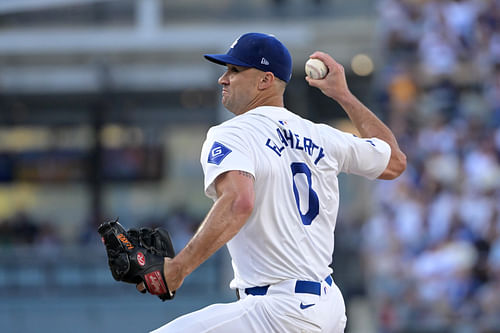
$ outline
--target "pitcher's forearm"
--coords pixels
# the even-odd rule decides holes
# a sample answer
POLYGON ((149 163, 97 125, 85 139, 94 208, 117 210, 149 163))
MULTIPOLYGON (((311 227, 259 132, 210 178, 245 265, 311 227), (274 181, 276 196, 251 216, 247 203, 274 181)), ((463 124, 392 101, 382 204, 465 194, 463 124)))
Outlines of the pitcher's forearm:
POLYGON ((370 110, 363 104, 350 92, 347 92, 336 100, 342 107, 362 137, 376 137, 381 139, 390 144, 392 149, 393 144, 397 146, 397 142, 391 130, 370 110))
POLYGON ((175 261, 182 264, 183 275, 188 275, 237 234, 246 221, 248 216, 234 215, 231 210, 232 203, 230 199, 223 197, 218 199, 193 237, 182 251, 176 256, 175 261))
POLYGON ((223 194, 217 200, 208 213, 200 227, 193 237, 186 246, 174 259, 177 262, 182 266, 183 275, 185 276, 189 274, 235 236, 246 222, 252 211, 253 207, 243 207, 235 197, 231 194, 223 194))
POLYGON ((343 108, 359 132, 362 137, 376 137, 386 142, 391 147, 391 156, 387 168, 379 177, 381 179, 396 179, 406 168, 406 156, 400 149, 396 139, 392 131, 370 110, 353 95, 348 91, 335 99, 343 108))

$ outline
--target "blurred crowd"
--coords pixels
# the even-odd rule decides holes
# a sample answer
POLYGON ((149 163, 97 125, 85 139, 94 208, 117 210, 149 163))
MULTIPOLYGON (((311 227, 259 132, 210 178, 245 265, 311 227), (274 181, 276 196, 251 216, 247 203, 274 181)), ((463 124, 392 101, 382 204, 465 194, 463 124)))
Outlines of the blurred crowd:
MULTIPOLYGON (((35 248, 38 255, 51 254, 57 252, 70 245, 81 246, 93 246, 100 245, 101 241, 97 231, 97 227, 102 221, 97 221, 93 219, 76 231, 77 238, 62 235, 60 228, 49 221, 39 220, 32 215, 24 211, 20 211, 8 218, 0 219, 0 254, 2 249, 10 249, 14 247, 28 247, 35 248)), ((173 244, 174 248, 178 251, 185 246, 196 230, 200 222, 200 218, 196 217, 183 207, 177 207, 168 213, 160 217, 146 217, 132 225, 121 222, 126 229, 133 228, 148 227, 153 228, 160 227, 169 231, 173 244)), ((79 228, 76 224, 74 227, 79 228)))
POLYGON ((378 100, 408 159, 408 168, 402 176, 394 182, 377 181, 376 188, 377 209, 362 228, 364 269, 369 293, 377 311, 380 332, 500 332, 500 0, 381 0, 379 4, 381 60, 378 87, 378 100))

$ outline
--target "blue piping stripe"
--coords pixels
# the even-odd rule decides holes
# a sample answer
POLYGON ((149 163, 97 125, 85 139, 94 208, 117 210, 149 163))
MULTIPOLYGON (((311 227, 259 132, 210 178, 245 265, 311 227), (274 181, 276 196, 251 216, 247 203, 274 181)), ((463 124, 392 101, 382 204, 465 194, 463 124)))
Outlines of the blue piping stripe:
POLYGON ((329 274, 325 279, 325 283, 326 281, 328 285, 331 286, 332 286, 333 280, 331 276, 329 274))

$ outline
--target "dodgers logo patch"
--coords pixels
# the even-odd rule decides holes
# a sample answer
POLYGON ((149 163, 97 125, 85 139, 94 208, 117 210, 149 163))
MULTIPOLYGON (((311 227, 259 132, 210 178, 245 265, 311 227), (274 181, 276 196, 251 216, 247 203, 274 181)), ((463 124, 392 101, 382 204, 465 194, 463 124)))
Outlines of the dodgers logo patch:
POLYGON ((215 141, 213 145, 210 150, 210 152, 208 158, 208 163, 210 163, 218 165, 222 162, 224 158, 232 152, 233 151, 222 144, 216 141, 215 141))

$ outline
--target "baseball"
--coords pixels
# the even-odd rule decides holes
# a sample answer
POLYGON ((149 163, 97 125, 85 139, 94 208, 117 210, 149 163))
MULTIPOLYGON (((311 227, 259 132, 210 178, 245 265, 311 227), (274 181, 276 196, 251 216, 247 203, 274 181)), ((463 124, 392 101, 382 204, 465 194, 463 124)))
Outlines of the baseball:
POLYGON ((317 59, 309 59, 305 64, 305 71, 307 75, 308 76, 313 79, 322 79, 326 76, 328 72, 328 68, 327 67, 321 60, 317 59))

